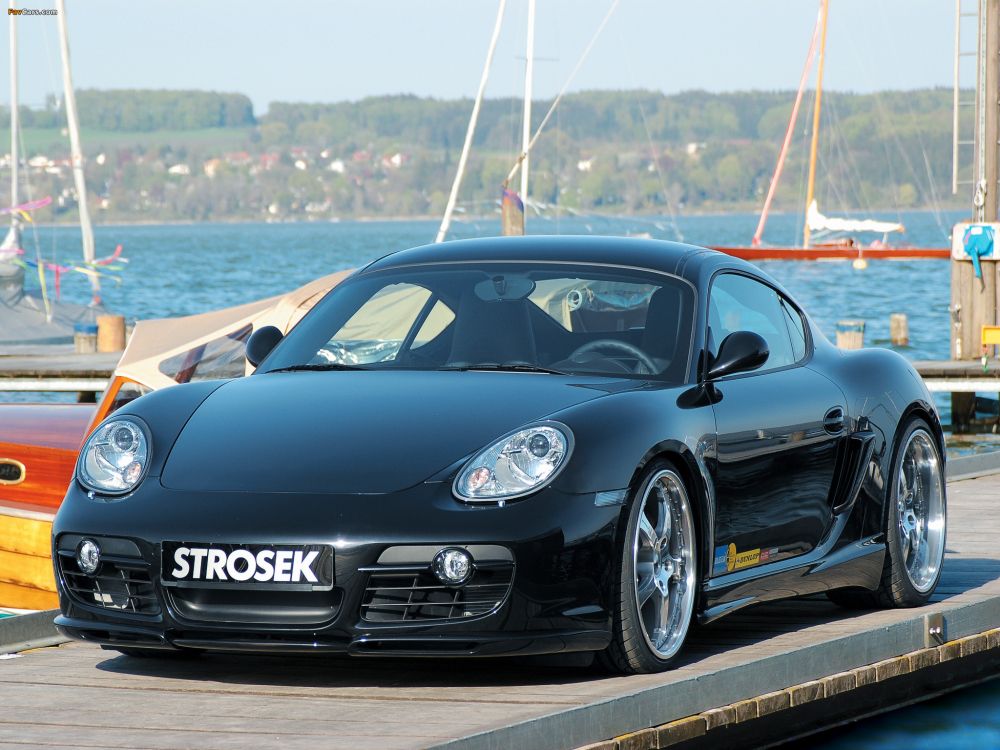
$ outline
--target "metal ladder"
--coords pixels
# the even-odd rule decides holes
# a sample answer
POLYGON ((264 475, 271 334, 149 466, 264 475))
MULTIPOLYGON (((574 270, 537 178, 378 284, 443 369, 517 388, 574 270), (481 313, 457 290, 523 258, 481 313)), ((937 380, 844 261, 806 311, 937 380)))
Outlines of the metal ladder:
POLYGON ((953 99, 952 178, 952 194, 958 194, 959 186, 972 186, 974 182, 975 111, 976 100, 975 96, 978 67, 978 22, 980 0, 963 1, 955 0, 953 99), (972 49, 963 49, 963 41, 971 37, 972 49), (969 28, 962 28, 969 25, 968 18, 977 19, 969 28), (962 64, 963 60, 972 59, 973 64, 962 64), (969 11, 968 6, 975 8, 969 11))

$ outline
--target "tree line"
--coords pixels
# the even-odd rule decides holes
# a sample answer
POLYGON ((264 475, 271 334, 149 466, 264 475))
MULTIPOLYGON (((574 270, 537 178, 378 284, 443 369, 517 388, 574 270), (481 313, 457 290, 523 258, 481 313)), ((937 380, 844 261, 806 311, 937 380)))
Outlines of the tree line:
MULTIPOLYGON (((103 196, 109 217, 124 220, 299 218, 438 215, 443 209, 465 132, 472 100, 441 100, 411 96, 384 96, 331 104, 275 103, 258 116, 246 95, 176 91, 82 91, 77 95, 88 155, 103 154, 102 164, 89 160, 86 175, 95 196, 103 196)), ((759 207, 769 182, 795 95, 787 91, 715 93, 692 91, 669 95, 650 91, 587 91, 566 96, 533 152, 530 199, 540 205, 579 211, 656 213, 678 208, 693 210, 751 210, 759 207)), ((817 192, 822 210, 914 208, 945 202, 951 171, 951 92, 942 88, 869 94, 825 92, 817 192)), ((460 201, 470 215, 494 211, 500 185, 520 149, 521 101, 508 98, 485 101, 460 201)), ((804 105, 775 207, 800 210, 812 108, 804 105)), ((24 125, 40 132, 65 126, 60 102, 53 98, 45 107, 25 112, 24 125)), ((540 99, 533 108, 537 124, 551 103, 540 99)), ((45 175, 54 191, 64 184, 64 176, 45 175)))

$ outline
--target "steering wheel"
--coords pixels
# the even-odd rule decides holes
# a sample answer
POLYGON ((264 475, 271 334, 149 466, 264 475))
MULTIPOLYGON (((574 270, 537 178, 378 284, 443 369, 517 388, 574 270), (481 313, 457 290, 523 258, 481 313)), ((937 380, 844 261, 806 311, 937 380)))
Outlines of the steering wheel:
POLYGON ((574 361, 578 356, 604 349, 617 350, 622 353, 637 360, 640 365, 646 370, 646 374, 656 373, 658 368, 651 358, 640 348, 630 343, 613 339, 599 339, 587 343, 577 348, 567 358, 574 361))

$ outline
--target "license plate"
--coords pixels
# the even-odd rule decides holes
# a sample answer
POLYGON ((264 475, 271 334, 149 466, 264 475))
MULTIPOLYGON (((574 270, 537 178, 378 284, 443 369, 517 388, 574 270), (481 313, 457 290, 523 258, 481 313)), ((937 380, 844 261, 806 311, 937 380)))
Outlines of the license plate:
POLYGON ((333 583, 333 549, 328 545, 223 544, 167 541, 162 544, 161 578, 166 583, 180 584, 189 583, 224 585, 306 586, 312 588, 330 588, 333 583))

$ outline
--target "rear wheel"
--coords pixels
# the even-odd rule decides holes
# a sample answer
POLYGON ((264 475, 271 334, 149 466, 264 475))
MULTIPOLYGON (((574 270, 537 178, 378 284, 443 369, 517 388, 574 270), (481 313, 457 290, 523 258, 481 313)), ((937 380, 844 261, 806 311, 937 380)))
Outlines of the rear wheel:
POLYGON ((697 541, 693 511, 685 483, 669 462, 658 461, 646 471, 631 500, 628 525, 624 535, 618 565, 618 586, 614 614, 612 643, 600 656, 602 663, 613 670, 630 673, 654 672, 666 669, 683 644, 691 622, 697 588, 697 541))
POLYGON ((886 557, 880 586, 874 591, 852 589, 830 592, 828 598, 841 605, 860 608, 920 606, 928 601, 940 578, 946 540, 946 496, 944 468, 937 442, 925 421, 913 417, 899 433, 894 456, 892 480, 888 491, 885 535, 886 539, 886 557))

